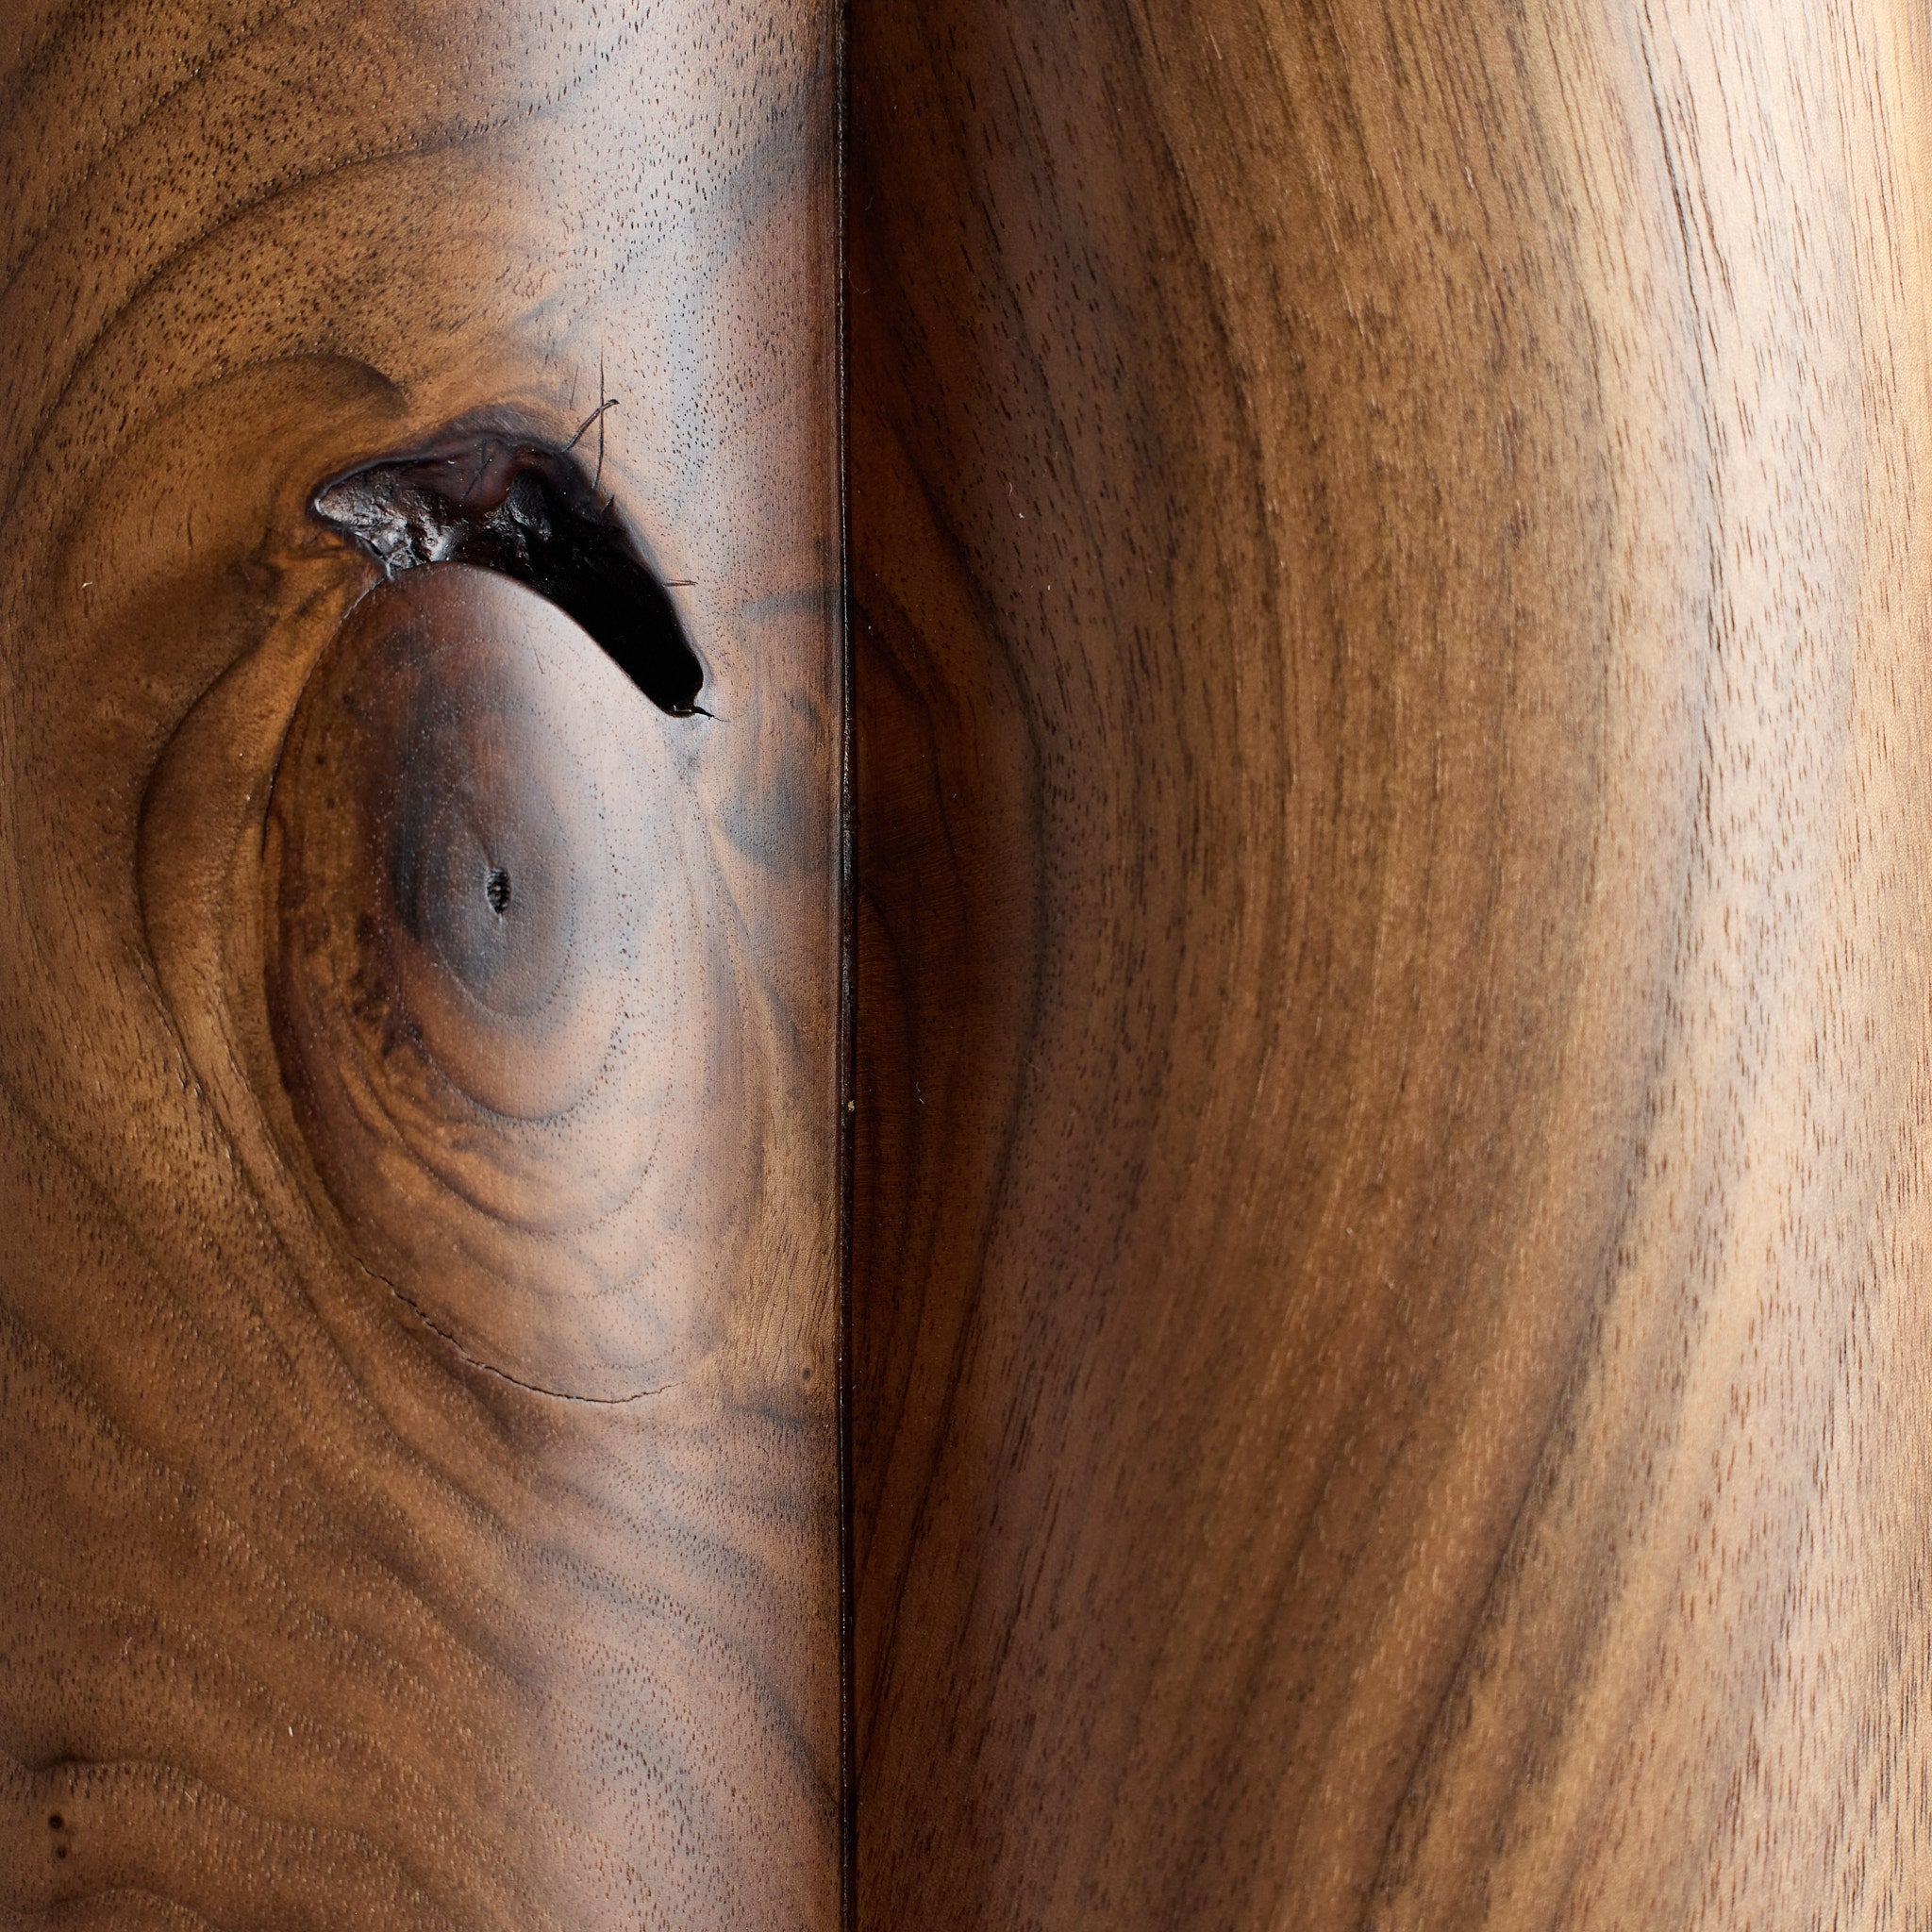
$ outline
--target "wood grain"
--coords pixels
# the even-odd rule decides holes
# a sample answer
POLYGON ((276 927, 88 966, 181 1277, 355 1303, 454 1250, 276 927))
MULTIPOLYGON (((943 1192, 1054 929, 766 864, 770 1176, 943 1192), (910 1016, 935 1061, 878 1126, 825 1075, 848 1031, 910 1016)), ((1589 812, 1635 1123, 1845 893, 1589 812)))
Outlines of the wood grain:
POLYGON ((865 1928, 1922 1926, 1931 1893, 1927 1584, 1928 675, 1927 39, 1923 13, 1891 0, 1261 6, 1247 0, 857 8, 851 47, 851 511, 858 754, 860 1100, 854 1274, 858 1918, 865 1928))
POLYGON ((2 35, 0 326, 0 1904, 7 1926, 814 1927, 837 1918, 839 1711, 835 1393, 839 691, 832 16, 815 5, 485 6, 463 0, 161 0, 23 9, 2 35), (704 676, 696 709, 625 675, 542 549, 521 578, 494 553, 375 562, 315 500, 358 464, 442 460, 458 444, 482 453, 473 503, 550 514, 516 482, 539 474, 665 580, 704 676))

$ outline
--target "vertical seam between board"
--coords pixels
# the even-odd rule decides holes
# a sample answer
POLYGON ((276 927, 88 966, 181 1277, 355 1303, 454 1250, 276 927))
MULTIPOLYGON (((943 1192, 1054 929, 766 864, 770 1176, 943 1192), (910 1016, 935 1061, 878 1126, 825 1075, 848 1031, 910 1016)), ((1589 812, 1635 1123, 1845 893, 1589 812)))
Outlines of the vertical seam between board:
POLYGON ((835 1342, 838 1483, 840 1754, 839 1794, 840 1922, 842 1932, 857 1932, 857 1870, 856 1661, 853 1430, 854 1360, 853 1336, 856 1110, 856 714, 851 615, 848 297, 846 156, 849 113, 851 0, 833 0, 834 123, 833 126, 834 315, 833 425, 837 491, 836 635, 840 739, 838 855, 839 879, 839 1274, 835 1342))

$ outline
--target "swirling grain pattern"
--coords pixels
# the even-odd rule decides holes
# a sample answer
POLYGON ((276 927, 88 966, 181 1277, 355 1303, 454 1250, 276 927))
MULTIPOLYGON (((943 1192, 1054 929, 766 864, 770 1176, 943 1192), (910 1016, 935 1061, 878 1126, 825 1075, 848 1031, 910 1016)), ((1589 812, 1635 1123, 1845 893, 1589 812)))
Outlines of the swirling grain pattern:
POLYGON ((889 8, 861 1, 853 14, 850 292, 860 1097, 854 1301, 859 1924, 947 1932, 1387 1927, 1919 1928, 1932 1894, 1928 1079, 1932 555, 1917 490, 1931 453, 1925 14, 1896 0, 1084 1, 889 8))
POLYGON ((0 1923, 12 1926, 818 1927, 837 1918, 839 1757, 836 1445, 838 609, 832 15, 783 0, 489 7, 465 0, 86 0, 9 10, 0 32, 0 1923), (461 562, 386 575, 312 509, 328 479, 486 434, 582 467, 576 489, 666 581, 705 672, 700 710, 671 716, 535 590, 461 562))

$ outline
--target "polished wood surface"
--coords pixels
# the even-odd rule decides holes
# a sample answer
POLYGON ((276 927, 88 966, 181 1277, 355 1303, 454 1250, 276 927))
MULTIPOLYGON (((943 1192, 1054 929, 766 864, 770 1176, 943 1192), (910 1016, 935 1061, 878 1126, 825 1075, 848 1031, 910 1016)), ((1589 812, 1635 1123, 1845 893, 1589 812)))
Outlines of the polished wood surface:
POLYGON ((844 80, 853 701, 841 687, 835 20, 830 7, 296 0, 20 1, 0 36, 0 1926, 811 1927, 846 1920, 864 1931, 1917 1926, 1932 1890, 1927 1760, 1929 874, 1928 180, 1932 31, 1905 0, 857 3, 844 80), (839 783, 856 740, 856 1107, 841 1091, 839 783), (839 1497, 840 1147, 851 1130, 849 1491, 839 1497))
POLYGON ((854 1288, 858 1921, 862 1928, 1907 1927, 1932 1895, 1927 1808, 1927 1201, 1928 721, 1926 25, 1896 0, 1311 3, 858 6, 850 58, 850 365, 861 1074, 854 1288))
POLYGON ((838 1919, 840 1755, 836 1454, 839 653, 834 17, 792 0, 680 8, 164 0, 11 10, 0 34, 0 1924, 25 1926, 827 1927, 838 1919))

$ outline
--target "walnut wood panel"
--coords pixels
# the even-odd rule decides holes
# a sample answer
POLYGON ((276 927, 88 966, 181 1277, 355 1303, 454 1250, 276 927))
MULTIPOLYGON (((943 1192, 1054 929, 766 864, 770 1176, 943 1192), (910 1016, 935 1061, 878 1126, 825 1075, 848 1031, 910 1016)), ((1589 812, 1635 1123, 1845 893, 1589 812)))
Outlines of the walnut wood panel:
POLYGON ((854 1295, 858 1922, 863 1928, 1909 1926, 1932 1895, 1928 1766, 1928 829, 1926 29, 1894 0, 1503 0, 1287 5, 1233 0, 874 5, 853 16, 850 278, 860 1082, 854 1295))
POLYGON ((19 8, 0 37, 5 274, 0 291, 0 1923, 10 1926, 813 1927, 838 1917, 839 1648, 835 1406, 839 691, 833 20, 805 0, 499 7, 458 0, 162 0, 19 8))

